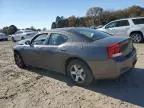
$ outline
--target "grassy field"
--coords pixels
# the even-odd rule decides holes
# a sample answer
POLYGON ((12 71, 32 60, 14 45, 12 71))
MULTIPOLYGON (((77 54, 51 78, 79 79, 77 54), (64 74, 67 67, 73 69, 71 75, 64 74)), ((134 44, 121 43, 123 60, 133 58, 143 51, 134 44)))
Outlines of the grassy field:
POLYGON ((58 107, 65 108, 105 108, 103 107, 110 108, 134 108, 139 106, 144 107, 144 44, 134 44, 137 49, 138 57, 138 61, 135 68, 131 71, 126 73, 117 80, 109 80, 95 81, 90 85, 86 87, 79 87, 74 85, 69 82, 66 76, 57 74, 49 71, 38 69, 33 69, 23 70, 18 68, 14 63, 12 48, 13 44, 12 42, 0 42, 0 108, 60 108, 58 107))

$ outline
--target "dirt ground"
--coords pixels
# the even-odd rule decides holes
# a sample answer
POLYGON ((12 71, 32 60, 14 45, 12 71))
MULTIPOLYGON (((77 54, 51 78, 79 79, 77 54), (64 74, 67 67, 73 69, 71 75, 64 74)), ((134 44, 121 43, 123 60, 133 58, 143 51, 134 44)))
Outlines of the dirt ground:
POLYGON ((136 68, 120 77, 120 79, 116 80, 111 80, 95 81, 87 87, 79 87, 74 85, 69 82, 66 76, 40 69, 33 69, 23 70, 18 68, 14 63, 12 48, 13 45, 12 42, 0 42, 0 108, 105 108, 127 108, 144 107, 144 44, 139 44, 135 45, 137 49, 138 57, 138 61, 136 65, 136 68))

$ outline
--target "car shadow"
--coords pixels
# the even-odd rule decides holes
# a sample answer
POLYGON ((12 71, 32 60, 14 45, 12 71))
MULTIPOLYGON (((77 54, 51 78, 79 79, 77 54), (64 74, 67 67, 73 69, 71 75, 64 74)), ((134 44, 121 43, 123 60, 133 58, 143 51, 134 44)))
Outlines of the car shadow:
POLYGON ((86 88, 95 92, 101 93, 103 94, 114 98, 117 99, 127 102, 144 107, 144 69, 143 69, 136 68, 126 73, 119 78, 120 79, 114 80, 109 80, 97 81, 99 82, 94 81, 89 87, 86 87, 86 88))
MULTIPOLYGON (((102 80, 94 81, 88 86, 83 88, 99 93, 112 97, 116 99, 117 99, 133 104, 138 105, 144 107, 144 69, 136 68, 134 68, 134 69, 124 74, 119 78, 115 80, 102 80)), ((46 70, 33 68, 29 68, 28 70, 32 72, 35 72, 43 76, 47 76, 63 82, 65 82, 70 86, 74 86, 66 76, 61 74, 46 70)))

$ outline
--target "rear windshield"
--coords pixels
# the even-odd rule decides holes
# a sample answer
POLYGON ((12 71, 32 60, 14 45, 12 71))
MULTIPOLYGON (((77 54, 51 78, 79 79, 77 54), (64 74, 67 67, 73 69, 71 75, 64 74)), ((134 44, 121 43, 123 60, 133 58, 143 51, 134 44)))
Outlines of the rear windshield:
POLYGON ((138 25, 139 24, 144 24, 144 18, 140 18, 138 19, 133 19, 131 20, 135 23, 134 24, 138 25))
POLYGON ((109 36, 110 36, 110 35, 104 32, 99 31, 97 30, 85 28, 80 28, 78 29, 74 29, 75 32, 81 35, 91 39, 93 40, 97 40, 105 38, 109 36))

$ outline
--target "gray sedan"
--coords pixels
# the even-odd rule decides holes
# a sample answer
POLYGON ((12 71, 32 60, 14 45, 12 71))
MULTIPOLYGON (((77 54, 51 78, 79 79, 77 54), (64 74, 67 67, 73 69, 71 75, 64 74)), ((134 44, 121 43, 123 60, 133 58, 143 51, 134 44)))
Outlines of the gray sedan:
POLYGON ((93 79, 111 79, 119 77, 122 74, 126 72, 134 67, 137 60, 136 50, 133 45, 130 39, 130 38, 119 37, 115 37, 105 33, 96 30, 85 28, 62 28, 60 29, 55 29, 48 31, 44 33, 37 34, 36 36, 31 39, 29 39, 21 41, 13 48, 15 61, 18 67, 23 68, 27 66, 31 66, 41 68, 47 69, 59 72, 65 74, 75 83, 79 85, 87 85, 91 83, 93 79))

